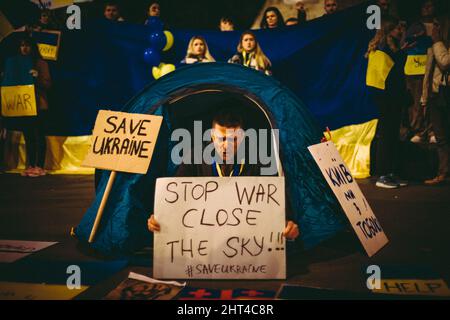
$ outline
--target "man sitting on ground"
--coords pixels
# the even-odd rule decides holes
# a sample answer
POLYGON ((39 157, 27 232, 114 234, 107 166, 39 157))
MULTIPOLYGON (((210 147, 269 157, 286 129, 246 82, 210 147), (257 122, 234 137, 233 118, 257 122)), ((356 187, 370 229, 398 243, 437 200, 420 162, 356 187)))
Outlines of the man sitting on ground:
MULTIPOLYGON (((215 161, 211 164, 201 163, 203 164, 181 164, 178 169, 175 176, 180 177, 192 177, 215 176, 220 177, 243 176, 261 176, 261 166, 257 164, 248 164, 242 160, 237 160, 237 156, 239 147, 244 140, 243 129, 243 120, 237 112, 229 109, 223 109, 213 117, 211 138, 214 145, 215 151, 221 161, 215 161)), ((283 235, 288 239, 295 240, 299 235, 299 226, 290 219, 291 213, 289 199, 286 199, 287 216, 288 220, 283 235)), ((152 232, 156 232, 160 231, 160 226, 152 213, 148 221, 148 229, 152 232)))

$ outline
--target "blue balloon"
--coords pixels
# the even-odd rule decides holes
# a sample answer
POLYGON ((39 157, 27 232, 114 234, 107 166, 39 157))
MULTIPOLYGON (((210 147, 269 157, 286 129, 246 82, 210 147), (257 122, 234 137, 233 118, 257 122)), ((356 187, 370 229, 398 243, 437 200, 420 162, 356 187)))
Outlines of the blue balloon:
POLYGON ((160 17, 148 17, 146 23, 147 26, 153 31, 163 31, 164 27, 163 23, 162 22, 159 18, 160 17))
POLYGON ((160 54, 157 49, 153 48, 146 48, 144 52, 144 61, 151 66, 156 66, 160 64, 160 54))
POLYGON ((159 31, 155 31, 150 34, 149 39, 151 46, 151 47, 156 49, 159 51, 160 51, 165 47, 166 43, 166 37, 164 33, 164 32, 159 31))

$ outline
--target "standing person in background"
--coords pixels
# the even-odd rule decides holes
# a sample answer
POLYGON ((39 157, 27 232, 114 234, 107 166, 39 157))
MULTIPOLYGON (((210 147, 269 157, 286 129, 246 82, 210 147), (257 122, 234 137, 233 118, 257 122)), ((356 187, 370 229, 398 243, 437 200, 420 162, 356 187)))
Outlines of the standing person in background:
MULTIPOLYGON (((422 95, 423 81, 424 78, 423 75, 413 75, 407 76, 407 86, 413 96, 414 102, 408 109, 408 121, 407 126, 411 132, 410 141, 414 143, 428 142, 432 143, 436 143, 436 140, 430 120, 430 115, 427 109, 420 100, 422 95)), ((419 41, 419 47, 420 45, 427 56, 428 49, 432 46, 431 34, 432 36, 433 23, 438 22, 436 19, 434 1, 426 0, 421 2, 420 13, 420 19, 414 23, 411 24, 406 33, 406 39, 414 38, 419 41)))
POLYGON ((41 11, 39 20, 33 27, 33 29, 37 31, 48 30, 58 30, 57 25, 51 15, 51 11, 46 9, 45 9, 41 11))
POLYGON ((433 44, 431 49, 429 50, 425 76, 424 77, 422 102, 429 107, 431 122, 436 135, 438 156, 439 161, 438 172, 435 177, 424 182, 427 185, 438 185, 443 184, 449 175, 450 141, 450 77, 449 75, 450 69, 449 28, 448 19, 443 27, 436 22, 432 30, 432 38, 433 44))
POLYGON ((220 20, 219 27, 221 31, 234 31, 234 24, 231 18, 227 17, 222 17, 220 20))
POLYGON ((326 0, 324 1, 324 5, 325 15, 327 15, 334 14, 337 10, 338 9, 338 5, 337 0, 326 0))
POLYGON ((46 139, 43 130, 43 122, 44 114, 48 108, 47 92, 51 85, 51 78, 47 62, 42 59, 40 55, 36 44, 30 38, 26 38, 20 41, 20 45, 18 49, 18 53, 19 57, 30 57, 33 68, 27 71, 34 79, 35 87, 37 110, 37 116, 29 117, 24 117, 22 130, 24 135, 27 159, 27 169, 22 174, 23 176, 36 177, 46 175, 44 168, 46 151, 46 139))
POLYGON ((121 17, 120 9, 119 5, 115 2, 107 2, 104 7, 104 11, 103 13, 105 18, 112 21, 121 22, 125 20, 121 17))
POLYGON ((295 7, 297 11, 297 23, 299 24, 303 23, 307 21, 307 14, 304 5, 303 1, 298 1, 297 3, 296 1, 295 7))
POLYGON ((237 47, 237 53, 227 62, 243 65, 262 72, 267 75, 271 75, 271 62, 264 53, 259 45, 253 32, 247 31, 241 34, 239 43, 237 47))
POLYGON ((389 188, 397 188, 401 186, 406 186, 407 182, 399 179, 396 174, 399 155, 399 133, 402 107, 408 103, 406 100, 407 95, 404 71, 404 65, 406 60, 406 56, 403 50, 400 46, 400 41, 402 38, 402 28, 397 18, 385 17, 382 21, 381 28, 370 42, 366 56, 369 60, 369 64, 367 78, 371 77, 371 71, 378 74, 372 78, 377 78, 381 69, 389 70, 384 81, 383 86, 377 86, 367 83, 373 90, 374 101, 378 108, 379 112, 379 118, 377 128, 377 136, 376 165, 379 178, 376 183, 376 187, 389 188), (377 65, 377 68, 370 69, 371 64, 375 62, 375 56, 382 57, 382 61, 383 65, 377 65))
POLYGON ((183 64, 190 64, 208 62, 215 62, 215 60, 210 53, 207 44, 205 40, 202 36, 193 36, 190 40, 185 58, 180 62, 183 64))
POLYGON ((154 2, 149 5, 148 11, 147 13, 148 17, 160 17, 161 10, 160 9, 160 4, 156 2, 154 2))
POLYGON ((144 23, 144 25, 148 25, 150 23, 149 20, 152 19, 156 19, 154 18, 160 19, 164 29, 167 29, 167 25, 164 24, 161 19, 161 7, 159 3, 157 2, 151 2, 149 6, 146 15, 147 13, 147 17, 144 23))
POLYGON ((389 16, 390 14, 390 0, 377 0, 377 5, 380 7, 381 11, 381 15, 384 16, 389 16))
POLYGON ((260 28, 263 29, 272 29, 276 28, 283 27, 285 26, 284 19, 281 13, 278 8, 274 7, 268 7, 264 12, 263 16, 260 23, 260 28))

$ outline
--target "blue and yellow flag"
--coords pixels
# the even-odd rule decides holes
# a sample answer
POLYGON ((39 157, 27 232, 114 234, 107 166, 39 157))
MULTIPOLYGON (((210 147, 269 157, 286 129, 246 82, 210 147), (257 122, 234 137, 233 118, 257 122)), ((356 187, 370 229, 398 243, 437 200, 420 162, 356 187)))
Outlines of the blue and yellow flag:
POLYGON ((34 84, 34 80, 29 71, 34 68, 30 57, 16 56, 8 59, 5 63, 4 77, 1 86, 1 112, 2 116, 7 117, 36 116, 37 112, 36 100, 34 84))
POLYGON ((369 54, 369 58, 366 77, 366 82, 367 86, 374 87, 383 90, 385 89, 385 83, 388 76, 391 70, 394 65, 394 62, 390 56, 386 53, 380 50, 376 50, 369 54))
POLYGON ((58 57, 59 46, 61 33, 60 31, 53 31, 49 30, 47 31, 33 32, 33 37, 36 41, 38 46, 39 51, 42 57, 47 60, 51 60, 56 61, 58 57))
POLYGON ((417 44, 412 48, 407 50, 407 58, 404 69, 405 75, 411 76, 414 75, 424 75, 426 67, 427 59, 427 50, 431 47, 432 43, 431 38, 427 36, 423 36, 416 39, 417 44))

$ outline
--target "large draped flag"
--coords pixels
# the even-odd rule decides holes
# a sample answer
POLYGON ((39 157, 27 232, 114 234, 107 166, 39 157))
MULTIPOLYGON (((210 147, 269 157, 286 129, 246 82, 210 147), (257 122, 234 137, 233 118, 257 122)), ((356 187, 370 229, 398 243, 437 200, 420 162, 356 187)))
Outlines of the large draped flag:
MULTIPOLYGON (((331 15, 319 18, 301 25, 272 30, 255 30, 256 36, 262 48, 273 64, 273 76, 293 91, 307 106, 317 119, 324 130, 328 126, 332 131, 332 137, 347 162, 356 164, 350 166, 355 177, 367 177, 369 173, 369 146, 375 132, 377 113, 365 83, 367 60, 364 56, 368 43, 375 32, 366 28, 368 2, 331 15)), ((91 134, 98 109, 122 110, 123 105, 153 80, 152 67, 144 61, 144 51, 149 45, 150 30, 147 26, 124 22, 118 23, 103 20, 83 21, 82 30, 63 30, 57 61, 49 61, 50 69, 54 84, 49 94, 50 106, 48 128, 48 135, 71 136, 82 136, 91 134)), ((162 55, 161 62, 174 64, 179 68, 179 62, 184 58, 189 39, 195 35, 203 35, 215 60, 225 62, 235 53, 241 31, 228 32, 197 30, 170 30, 175 38, 173 48, 162 55)))

